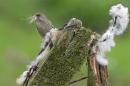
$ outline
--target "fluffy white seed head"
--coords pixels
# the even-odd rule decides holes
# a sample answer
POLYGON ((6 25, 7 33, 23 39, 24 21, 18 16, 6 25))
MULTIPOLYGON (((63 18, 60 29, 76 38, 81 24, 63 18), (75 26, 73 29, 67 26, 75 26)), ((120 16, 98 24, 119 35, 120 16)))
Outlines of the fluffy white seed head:
POLYGON ((108 61, 104 54, 102 53, 98 53, 96 56, 96 58, 99 64, 101 64, 103 66, 108 65, 108 61))
POLYGON ((115 42, 113 41, 114 35, 109 33, 109 30, 107 34, 107 32, 104 34, 103 35, 101 38, 102 39, 99 39, 98 43, 97 41, 98 51, 96 55, 96 58, 99 64, 103 65, 103 66, 108 64, 107 58, 105 57, 105 53, 108 52, 112 51, 110 50, 112 49, 110 48, 115 46, 115 42))
POLYGON ((38 62, 36 61, 32 61, 32 63, 31 61, 29 65, 27 65, 28 70, 34 66, 37 66, 38 62))
POLYGON ((49 40, 53 41, 56 40, 57 36, 61 33, 60 32, 58 29, 54 28, 53 28, 47 33, 46 34, 46 35, 43 39, 41 43, 41 48, 45 49, 43 48, 47 47, 45 46, 47 42, 51 41, 49 40))
MULTIPOLYGON (((128 8, 125 7, 120 4, 117 5, 112 7, 111 8, 109 12, 110 16, 111 15, 113 19, 114 20, 115 20, 116 17, 116 24, 114 28, 113 26, 114 29, 112 30, 114 30, 116 35, 119 35, 123 33, 127 27, 129 20, 128 8)), ((113 23, 115 22, 113 20, 113 23)))
POLYGON ((51 38, 52 41, 56 40, 57 36, 60 35, 61 32, 56 28, 54 28, 50 30, 51 38))
POLYGON ((28 71, 27 71, 23 72, 23 73, 20 77, 16 79, 16 82, 18 85, 23 84, 24 80, 25 82, 26 76, 28 71))
MULTIPOLYGON (((110 48, 115 46, 114 37, 115 35, 119 35, 121 34, 126 30, 129 20, 128 8, 125 7, 120 4, 119 4, 115 6, 112 6, 109 12, 109 13, 112 17, 113 19, 109 21, 110 25, 107 31, 106 30, 106 34, 105 32, 98 41, 96 45, 98 48, 97 55, 96 53, 96 58, 99 64, 103 65, 103 66, 108 64, 107 58, 105 57, 105 53, 108 52, 112 51, 110 50, 112 49, 110 48)), ((94 47, 95 49, 97 48, 95 47, 94 47)))
POLYGON ((45 49, 44 48, 46 47, 46 43, 50 41, 51 37, 51 36, 50 32, 47 32, 41 43, 41 48, 45 49))
POLYGON ((41 54, 37 56, 36 61, 36 62, 45 61, 49 55, 51 53, 47 50, 49 49, 47 47, 41 54))

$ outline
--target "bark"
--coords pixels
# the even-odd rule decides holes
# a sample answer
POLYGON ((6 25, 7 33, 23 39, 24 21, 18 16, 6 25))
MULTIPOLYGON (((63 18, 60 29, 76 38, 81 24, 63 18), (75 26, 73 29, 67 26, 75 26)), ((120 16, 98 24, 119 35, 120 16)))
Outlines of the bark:
POLYGON ((96 54, 92 54, 88 59, 88 79, 87 86, 109 86, 108 77, 107 66, 101 66, 101 65, 97 63, 96 58, 96 54))

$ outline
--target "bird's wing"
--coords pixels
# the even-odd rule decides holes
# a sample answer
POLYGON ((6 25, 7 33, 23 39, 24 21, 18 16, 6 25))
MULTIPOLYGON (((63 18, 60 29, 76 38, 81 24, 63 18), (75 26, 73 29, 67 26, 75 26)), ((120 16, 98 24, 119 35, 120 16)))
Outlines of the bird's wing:
POLYGON ((42 38, 45 36, 45 28, 44 24, 40 23, 42 22, 37 22, 36 26, 37 30, 42 38))
POLYGON ((44 36, 45 36, 48 31, 49 33, 49 29, 50 31, 53 27, 52 23, 48 20, 44 20, 44 21, 39 22, 41 21, 37 22, 36 27, 41 37, 44 38, 44 36))

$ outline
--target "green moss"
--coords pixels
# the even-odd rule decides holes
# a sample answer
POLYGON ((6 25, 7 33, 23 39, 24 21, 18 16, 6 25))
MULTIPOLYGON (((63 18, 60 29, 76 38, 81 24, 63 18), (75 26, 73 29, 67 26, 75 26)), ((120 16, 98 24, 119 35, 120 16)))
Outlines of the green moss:
POLYGON ((87 46, 88 40, 90 39, 90 35, 93 33, 88 29, 82 28, 78 29, 76 33, 75 32, 73 28, 69 28, 64 32, 63 33, 60 37, 55 48, 52 51, 45 63, 43 63, 43 64, 36 75, 31 83, 31 86, 67 86, 70 81, 74 75, 78 72, 86 59, 87 59, 88 55, 89 48, 87 46))

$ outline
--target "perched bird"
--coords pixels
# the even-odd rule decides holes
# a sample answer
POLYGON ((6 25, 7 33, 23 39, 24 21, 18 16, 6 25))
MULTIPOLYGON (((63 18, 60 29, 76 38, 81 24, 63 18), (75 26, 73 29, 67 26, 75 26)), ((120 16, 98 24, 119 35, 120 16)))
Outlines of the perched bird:
MULTIPOLYGON (((31 24, 34 20, 38 21, 36 23, 36 27, 39 33, 42 38, 46 38, 47 37, 45 37, 48 32, 52 29, 54 28, 52 24, 43 13, 39 12, 37 13, 33 16, 31 18, 30 22, 31 24)), ((53 45, 53 44, 51 40, 51 38, 48 42, 47 41, 45 45, 47 46, 50 42, 50 46, 49 44, 50 48, 51 49, 53 45)), ((39 54, 41 54, 41 52, 42 52, 46 49, 44 48, 43 47, 39 54)), ((45 40, 46 39, 44 39, 44 40, 45 40)))
POLYGON ((53 27, 52 23, 51 23, 43 13, 39 12, 37 13, 33 16, 32 15, 32 19, 31 22, 35 20, 38 21, 36 23, 36 27, 41 37, 44 38, 47 32, 49 32, 49 29, 50 31, 53 27))

